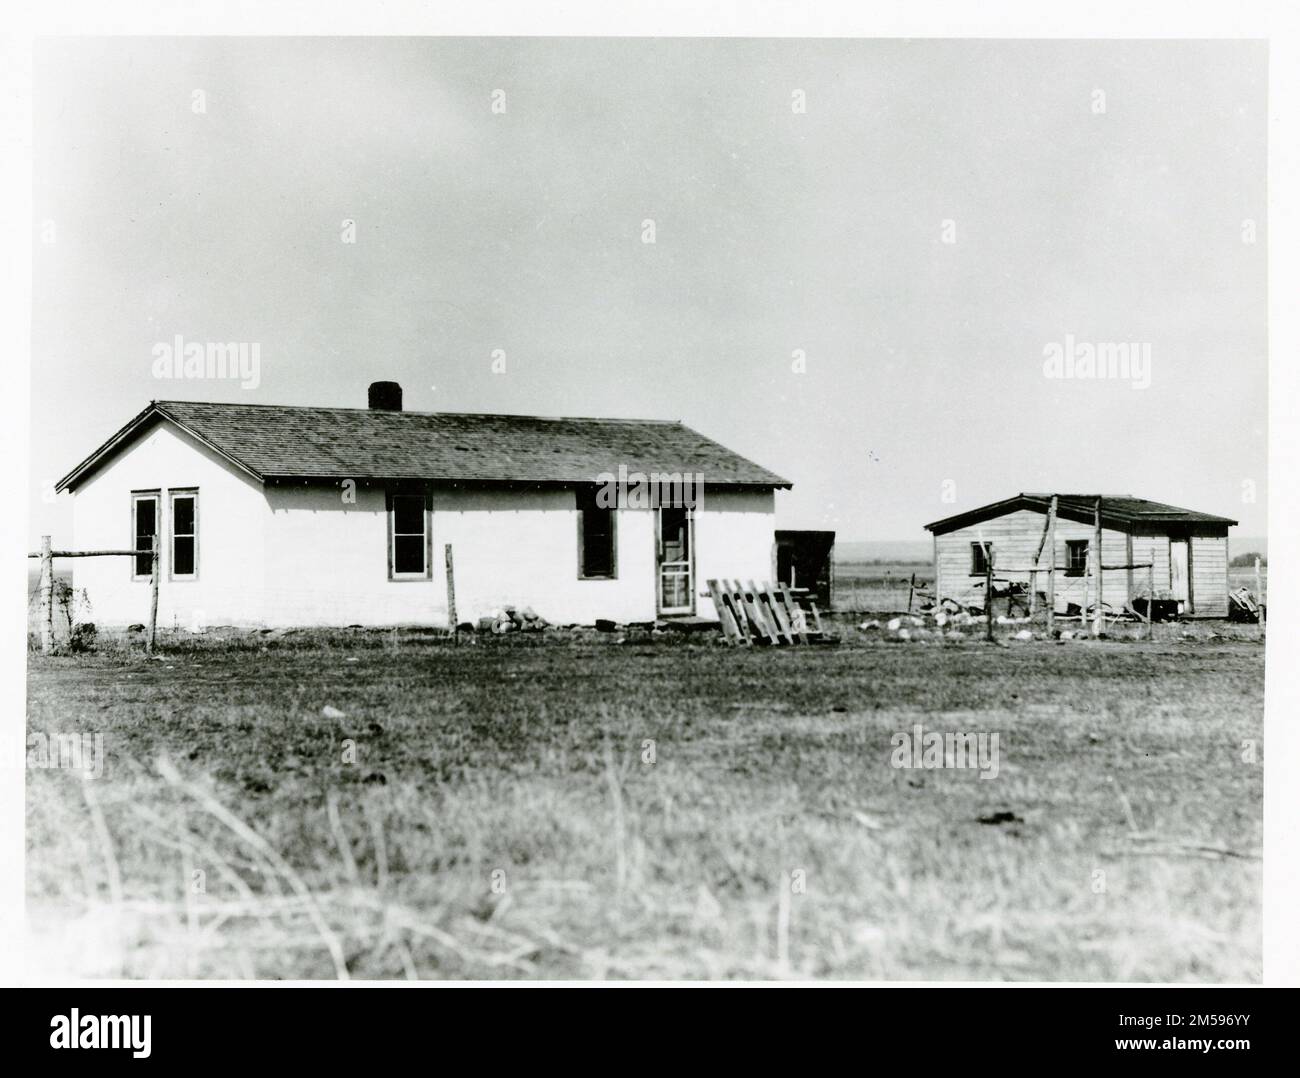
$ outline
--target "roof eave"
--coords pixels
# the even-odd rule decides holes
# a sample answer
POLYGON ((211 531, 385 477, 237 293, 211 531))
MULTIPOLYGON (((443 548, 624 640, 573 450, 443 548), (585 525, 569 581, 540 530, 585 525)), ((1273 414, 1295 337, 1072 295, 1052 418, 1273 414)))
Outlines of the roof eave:
POLYGON ((991 516, 1000 515, 998 511, 1012 506, 1026 499, 1023 494, 1005 499, 956 514, 924 525, 924 529, 936 533, 940 531, 954 530, 962 526, 960 522, 987 514, 991 516))
MULTIPOLYGON (((347 478, 370 482, 396 481, 458 483, 570 486, 593 482, 591 478, 566 478, 530 479, 515 477, 478 477, 468 478, 464 476, 391 472, 367 473, 351 471, 335 473, 267 472, 259 477, 265 482, 275 483, 292 482, 332 482, 347 478)), ((766 490, 771 489, 792 489, 793 483, 778 477, 768 480, 730 480, 706 482, 706 487, 718 488, 766 490)))
POLYGON ((168 421, 239 470, 260 482, 265 478, 251 467, 212 442, 168 412, 160 402, 151 400, 150 404, 57 482, 55 486, 56 494, 68 489, 74 492, 78 484, 111 457, 146 423, 156 417, 168 421))
MULTIPOLYGON (((925 529, 935 534, 942 534, 1025 507, 1040 512, 1048 512, 1051 497, 1022 493, 1015 496, 982 506, 924 525, 925 529)), ((1131 514, 1109 510, 1103 496, 1102 501, 1102 522, 1104 526, 1125 528, 1143 524, 1166 526, 1171 525, 1230 527, 1237 526, 1237 521, 1208 514, 1199 514, 1189 518, 1175 516, 1145 515, 1131 514)), ((1058 517, 1083 522, 1090 522, 1095 518, 1092 511, 1058 503, 1058 517)))

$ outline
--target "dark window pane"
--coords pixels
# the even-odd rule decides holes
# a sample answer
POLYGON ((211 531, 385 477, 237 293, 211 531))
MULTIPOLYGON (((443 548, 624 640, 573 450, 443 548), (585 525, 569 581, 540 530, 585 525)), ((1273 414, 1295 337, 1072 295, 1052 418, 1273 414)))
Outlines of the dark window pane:
POLYGON ((986 574, 988 567, 988 558, 993 552, 993 544, 972 543, 971 547, 972 551, 972 564, 971 573, 976 574, 986 574))
POLYGON ((1082 575, 1087 569, 1089 544, 1087 540, 1069 540, 1067 544, 1067 572, 1071 575, 1082 575))
MULTIPOLYGON (((156 499, 148 498, 139 498, 134 501, 135 525, 135 534, 134 549, 152 552, 152 542, 156 527, 157 507, 156 499)), ((149 576, 152 571, 152 556, 150 552, 135 558, 134 572, 135 576, 149 576)))
POLYGON ((194 499, 190 497, 178 497, 173 500, 173 535, 194 535, 194 499))
POLYGON ((394 539, 394 572, 399 574, 424 573, 425 540, 421 535, 396 535, 394 539))
POLYGON ((614 547, 613 542, 613 511, 591 508, 582 511, 582 564, 584 576, 611 576, 613 572, 614 547))
POLYGON ((422 535, 424 531, 424 497, 403 495, 394 497, 394 534, 413 534, 422 535))
POLYGON ((145 537, 152 536, 156 530, 156 502, 152 499, 139 499, 135 501, 136 517, 136 537, 145 537))
POLYGON ((193 575, 195 568, 195 541, 193 537, 174 537, 173 542, 173 556, 172 571, 173 575, 193 575))
POLYGON ((663 508, 661 512, 660 526, 663 549, 663 560, 668 562, 689 560, 689 523, 685 508, 663 508))

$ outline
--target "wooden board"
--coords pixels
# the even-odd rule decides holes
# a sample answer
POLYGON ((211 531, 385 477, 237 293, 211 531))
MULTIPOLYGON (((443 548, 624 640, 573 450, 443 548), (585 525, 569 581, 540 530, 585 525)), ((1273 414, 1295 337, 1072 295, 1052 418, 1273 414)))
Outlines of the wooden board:
POLYGON ((707 587, 721 624, 725 638, 731 643, 740 643, 746 640, 737 624, 733 613, 725 599, 721 588, 716 580, 707 580, 707 587))

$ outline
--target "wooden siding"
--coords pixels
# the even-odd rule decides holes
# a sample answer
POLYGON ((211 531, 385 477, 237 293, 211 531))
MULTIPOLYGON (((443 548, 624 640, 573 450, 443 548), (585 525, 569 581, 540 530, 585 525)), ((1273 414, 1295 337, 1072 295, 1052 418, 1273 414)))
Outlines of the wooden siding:
MULTIPOLYGON (((1166 591, 1171 586, 1169 537, 1165 535, 1133 535, 1133 561, 1137 563, 1154 561, 1154 585, 1158 592, 1166 591)), ((1145 594, 1147 583, 1147 570, 1136 570, 1134 580, 1135 595, 1145 594)))
MULTIPOLYGON (((1047 516, 1042 512, 1025 509, 934 537, 936 589, 941 598, 951 598, 963 604, 982 601, 982 575, 971 575, 971 544, 984 540, 993 544, 996 577, 1029 582, 1029 571, 1004 571, 1003 566, 1025 570, 1033 564, 1047 516)), ((1224 617, 1227 613, 1227 541, 1226 537, 1193 536, 1191 542, 1191 574, 1194 615, 1224 617)), ((1103 531, 1103 563, 1110 565, 1154 561, 1154 585, 1159 593, 1170 588, 1170 538, 1164 534, 1132 534, 1106 527, 1103 531)), ((1112 609, 1121 609, 1130 603, 1130 576, 1133 596, 1144 595, 1149 575, 1144 568, 1130 572, 1121 569, 1104 572, 1103 599, 1112 609)), ((1094 539, 1093 525, 1058 519, 1056 526, 1056 566, 1067 564, 1067 541, 1094 539)), ((1059 567, 1056 576, 1057 609, 1068 603, 1082 604, 1091 582, 1080 576, 1069 576, 1059 567)), ((1047 592, 1046 572, 1039 573, 1037 591, 1047 592)), ((1045 548, 1039 562, 1044 568, 1052 563, 1045 548)))
POLYGON ((1228 589, 1227 538, 1192 536, 1191 541, 1191 565, 1190 569, 1192 592, 1193 613, 1198 616, 1226 617, 1228 612, 1227 593, 1228 589))
MULTIPOLYGON (((1026 569, 1033 564, 1045 523, 1045 514, 1030 510, 1020 510, 995 519, 936 536, 936 579, 940 595, 962 603, 981 601, 983 576, 971 574, 971 545, 982 540, 993 543, 995 577, 1029 582, 1029 571, 1007 571, 1000 567, 1026 569)), ((1067 542, 1075 540, 1092 541, 1095 535, 1092 525, 1058 519, 1055 530, 1056 564, 1060 568, 1067 564, 1067 542)), ((1064 609, 1066 603, 1083 604, 1085 586, 1091 587, 1083 576, 1067 576, 1063 569, 1058 569, 1055 588, 1058 609, 1064 609)), ((1112 608, 1121 609, 1127 604, 1127 573, 1123 570, 1109 570, 1104 573, 1103 598, 1112 608)), ((1104 528, 1102 544, 1104 564, 1124 564, 1127 559, 1127 538, 1123 532, 1104 528)), ((1039 575, 1037 589, 1046 592, 1047 578, 1045 571, 1039 575)), ((1052 563, 1045 547, 1039 563, 1045 568, 1052 563)))

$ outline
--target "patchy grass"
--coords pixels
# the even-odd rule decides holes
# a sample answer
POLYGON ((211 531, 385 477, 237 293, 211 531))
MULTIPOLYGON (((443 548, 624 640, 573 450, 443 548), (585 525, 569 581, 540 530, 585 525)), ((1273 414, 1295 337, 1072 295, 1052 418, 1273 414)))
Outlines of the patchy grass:
POLYGON ((730 651, 705 638, 583 635, 488 639, 458 648, 430 635, 335 632, 166 641, 163 662, 124 646, 105 654, 30 659, 30 731, 104 734, 105 775, 84 783, 65 770, 28 770, 28 886, 37 953, 49 967, 90 975, 180 977, 869 978, 1256 981, 1261 977, 1260 877, 1262 765, 1243 762, 1243 740, 1262 744, 1263 649, 1257 642, 1213 639, 992 646, 972 641, 899 645, 850 631, 841 647, 730 651), (971 770, 900 770, 891 766, 891 736, 921 722, 928 730, 1000 733, 1000 772, 990 781, 971 770))

